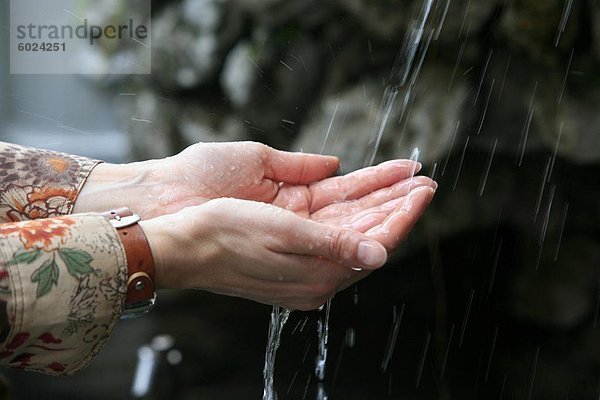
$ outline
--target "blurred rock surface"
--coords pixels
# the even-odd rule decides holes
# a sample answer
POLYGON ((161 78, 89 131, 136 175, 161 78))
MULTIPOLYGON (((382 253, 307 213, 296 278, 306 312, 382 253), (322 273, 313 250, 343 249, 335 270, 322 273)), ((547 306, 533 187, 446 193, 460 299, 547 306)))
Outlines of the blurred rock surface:
MULTIPOLYGON (((419 361, 424 332, 433 331, 433 352, 425 370, 430 371, 428 390, 414 390, 414 371, 400 384, 403 395, 423 398, 485 398, 506 391, 512 398, 525 399, 530 392, 544 399, 595 397, 600 359, 600 339, 597 332, 600 255, 597 250, 600 215, 597 165, 600 161, 600 74, 600 10, 596 0, 566 1, 433 1, 431 15, 421 42, 432 41, 414 85, 401 86, 375 161, 409 156, 414 147, 419 147, 426 172, 434 173, 441 184, 436 201, 394 261, 394 267, 373 280, 372 304, 383 305, 375 300, 392 277, 402 286, 387 298, 396 305, 409 301, 405 337, 399 339, 409 360, 419 361), (539 385, 531 387, 532 362, 539 361, 539 385), (440 374, 445 361, 455 364, 445 380, 440 374), (407 268, 405 261, 416 254, 427 258, 427 263, 417 256, 407 268)), ((391 83, 390 72, 405 39, 426 2, 370 0, 196 0, 162 1, 153 14, 153 74, 119 81, 132 96, 118 96, 133 144, 133 159, 168 156, 196 141, 257 140, 279 148, 335 154, 341 158, 343 173, 363 166, 385 90, 391 83)), ((98 55, 109 85, 119 58, 136 54, 129 47, 98 55)), ((364 318, 379 318, 384 343, 390 322, 372 308, 364 318)), ((388 375, 368 381, 388 385, 388 375)), ((352 320, 347 307, 335 311, 352 320)), ((106 19, 115 10, 104 10, 106 19)), ((367 365, 374 356, 363 356, 367 365)), ((380 359, 371 366, 378 371, 380 359)))

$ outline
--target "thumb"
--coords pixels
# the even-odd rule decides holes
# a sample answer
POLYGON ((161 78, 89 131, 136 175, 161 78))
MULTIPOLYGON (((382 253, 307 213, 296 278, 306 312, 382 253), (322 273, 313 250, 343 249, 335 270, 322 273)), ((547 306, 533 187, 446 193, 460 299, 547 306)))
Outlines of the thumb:
POLYGON ((286 152, 267 147, 265 161, 265 177, 277 182, 283 182, 291 184, 308 184, 322 180, 333 175, 339 167, 339 158, 332 156, 327 156, 312 154, 286 152))
POLYGON ((362 233, 350 229, 327 225, 308 220, 303 220, 304 223, 296 225, 295 229, 296 237, 294 241, 294 253, 322 257, 334 262, 351 268, 374 269, 382 267, 387 260, 387 252, 384 246, 375 240, 362 233))

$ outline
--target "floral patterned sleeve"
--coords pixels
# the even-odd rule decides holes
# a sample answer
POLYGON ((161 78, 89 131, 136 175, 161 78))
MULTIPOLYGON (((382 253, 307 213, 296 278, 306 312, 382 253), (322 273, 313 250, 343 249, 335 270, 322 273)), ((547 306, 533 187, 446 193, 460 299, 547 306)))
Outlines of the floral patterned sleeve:
POLYGON ((52 217, 70 214, 78 194, 89 174, 99 161, 57 152, 29 148, 0 142, 0 222, 10 222, 52 217))
POLYGON ((0 143, 0 364, 57 375, 74 373, 87 364, 103 346, 119 319, 126 292, 127 269, 125 251, 116 231, 104 216, 89 214, 68 216, 86 178, 97 162, 86 159, 48 151, 30 149, 0 143))
POLYGON ((115 230, 105 217, 92 215, 80 215, 4 224, 0 226, 0 313, 5 317, 0 324, 0 364, 52 374, 73 373, 86 365, 103 346, 120 317, 122 304, 126 294, 127 265, 124 250, 115 230))

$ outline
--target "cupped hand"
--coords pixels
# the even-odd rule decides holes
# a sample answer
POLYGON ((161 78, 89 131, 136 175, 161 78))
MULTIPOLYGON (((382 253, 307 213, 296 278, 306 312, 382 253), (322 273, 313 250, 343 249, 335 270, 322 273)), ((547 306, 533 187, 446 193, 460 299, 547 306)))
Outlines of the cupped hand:
POLYGON ((430 201, 438 185, 426 176, 414 176, 422 169, 419 163, 408 160, 391 160, 375 166, 362 169, 343 176, 330 177, 340 167, 337 157, 279 151, 262 144, 250 142, 227 143, 199 144, 191 146, 170 160, 172 165, 168 170, 174 171, 178 181, 171 190, 173 203, 190 205, 199 204, 205 199, 229 197, 265 202, 293 212, 307 219, 348 228, 373 235, 390 250, 396 247, 400 236, 407 234, 430 201), (414 208, 417 213, 409 213, 414 208))
MULTIPOLYGON (((179 154, 166 160, 163 165, 164 173, 172 181, 162 197, 163 210, 175 211, 186 206, 198 205, 211 199, 227 197, 270 203, 308 218, 317 211, 333 203, 356 200, 375 191, 386 188, 408 178, 412 178, 421 168, 420 164, 407 160, 388 161, 377 166, 363 169, 342 177, 330 177, 337 171, 339 164, 337 157, 276 150, 265 145, 252 142, 237 142, 233 143, 200 143, 189 147, 179 154)), ((352 205, 359 209, 395 198, 399 194, 406 194, 406 188, 410 185, 404 184, 386 192, 382 191, 361 203, 352 205)), ((425 177, 410 183, 416 186, 436 185, 425 177)), ((335 206, 323 214, 329 215, 338 211, 335 206)), ((346 214, 357 210, 345 207, 346 214)))
POLYGON ((216 198, 229 197, 270 203, 306 216, 333 201, 351 200, 371 192, 387 187, 411 176, 418 171, 418 164, 410 161, 392 161, 348 175, 346 179, 330 178, 340 166, 337 157, 279 151, 262 144, 251 142, 229 143, 200 143, 189 147, 177 155, 164 159, 121 165, 101 164, 95 168, 81 191, 74 212, 103 211, 107 209, 127 206, 145 219, 176 212, 186 207, 202 204, 216 198))
POLYGON ((175 156, 164 160, 161 167, 172 184, 164 198, 165 202, 174 207, 196 205, 212 199, 227 197, 271 203, 279 191, 282 184, 291 185, 307 185, 324 179, 334 174, 340 163, 337 157, 279 151, 262 144, 253 142, 235 142, 231 143, 199 143, 191 146, 175 156))
POLYGON ((378 192, 344 203, 331 203, 314 213, 314 220, 266 203, 224 198, 210 201, 202 205, 186 208, 176 213, 141 222, 155 257, 157 286, 165 288, 196 288, 294 309, 307 310, 317 308, 336 293, 385 263, 389 251, 393 250, 404 238, 421 215, 433 197, 434 189, 427 186, 417 186, 409 192, 407 186, 398 185, 387 190, 406 194, 393 201, 382 201, 388 194, 378 192), (358 213, 352 212, 357 206, 363 210, 358 213), (315 221, 320 213, 323 221, 315 221), (365 270, 359 272, 351 268, 365 270))

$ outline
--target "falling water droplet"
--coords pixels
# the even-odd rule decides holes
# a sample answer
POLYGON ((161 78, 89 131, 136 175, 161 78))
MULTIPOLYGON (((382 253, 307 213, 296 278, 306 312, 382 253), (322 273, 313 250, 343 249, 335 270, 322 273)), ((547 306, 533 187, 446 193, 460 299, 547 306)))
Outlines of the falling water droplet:
POLYGON ((476 105, 478 101, 481 92, 485 79, 487 72, 493 53, 493 49, 490 49, 482 74, 478 88, 476 95, 474 99, 473 105, 476 105))
POLYGON ((423 345, 422 355, 417 369, 416 382, 415 387, 418 389, 421 383, 423 372, 426 360, 431 339, 431 332, 427 331, 425 342, 424 347, 423 345))
POLYGON ((466 330, 467 325, 473 300, 474 298, 475 291, 473 288, 470 292, 470 296, 469 299, 465 313, 461 330, 459 342, 459 347, 462 347, 466 330))
POLYGON ((459 180, 465 158, 466 153, 470 139, 470 136, 467 136, 467 138, 462 152, 460 161, 458 169, 454 183, 453 188, 453 190, 456 190, 459 180))
POLYGON ((489 382, 488 381, 490 371, 493 357, 496 345, 497 338, 498 334, 498 327, 495 327, 494 331, 494 335, 490 352, 490 355, 488 361, 486 373, 485 378, 485 383, 489 382))
POLYGON ((555 47, 558 47, 561 37, 562 33, 564 33, 570 14, 572 7, 573 0, 566 0, 565 7, 564 5, 563 13, 558 29, 555 41, 555 47))
POLYGON ((539 360, 540 347, 538 346, 535 353, 530 381, 530 382, 527 400, 531 400, 533 393, 535 381, 535 379, 537 371, 538 360, 539 360))
POLYGON ((323 143, 321 147, 320 154, 323 154, 325 147, 326 144, 328 140, 338 111, 339 106, 340 102, 337 102, 327 130, 326 133, 323 143))
POLYGON ((456 325, 452 324, 446 349, 444 354, 440 375, 440 380, 443 380, 445 375, 446 367, 450 351, 450 349, 454 333, 455 326, 456 325))
POLYGON ((381 365, 381 369, 384 373, 387 371, 390 361, 391 361, 396 344, 399 330, 402 322, 406 304, 403 304, 399 316, 396 311, 396 306, 394 306, 393 311, 393 317, 392 326, 390 332, 388 336, 388 340, 381 365))
POLYGON ((494 87, 496 80, 494 79, 493 78, 492 82, 486 101, 477 132, 477 136, 481 133, 487 114, 490 101, 494 88, 494 87))
POLYGON ((570 55, 562 86, 560 95, 558 100, 558 104, 561 104, 566 87, 566 86, 570 72, 574 54, 575 49, 573 48, 570 55))
POLYGON ((518 166, 521 167, 523 163, 523 160, 527 145, 529 133, 535 110, 534 105, 535 98, 538 87, 539 81, 536 81, 533 92, 530 102, 527 116, 526 121, 524 127, 522 131, 521 141, 519 149, 520 154, 518 162, 518 166))
POLYGON ((498 97, 498 102, 500 102, 504 93, 505 86, 507 79, 512 59, 512 55, 510 55, 509 54, 503 77, 498 97))
POLYGON ((441 175, 444 176, 446 171, 447 166, 451 155, 454 148, 455 141, 460 127, 461 121, 459 120, 458 119, 457 123, 452 139, 451 144, 448 150, 448 151, 444 165, 442 169, 441 175))
POLYGON ((569 209, 569 202, 566 202, 565 207, 564 205, 563 217, 559 235, 559 237, 555 253, 554 259, 555 263, 558 259, 559 254, 562 243, 565 227, 568 213, 569 209))
POLYGON ((493 160, 494 156, 497 146, 498 142, 498 138, 496 138, 493 144, 493 145, 486 167, 484 175, 482 177, 479 190, 479 197, 483 196, 488 179, 493 160))

